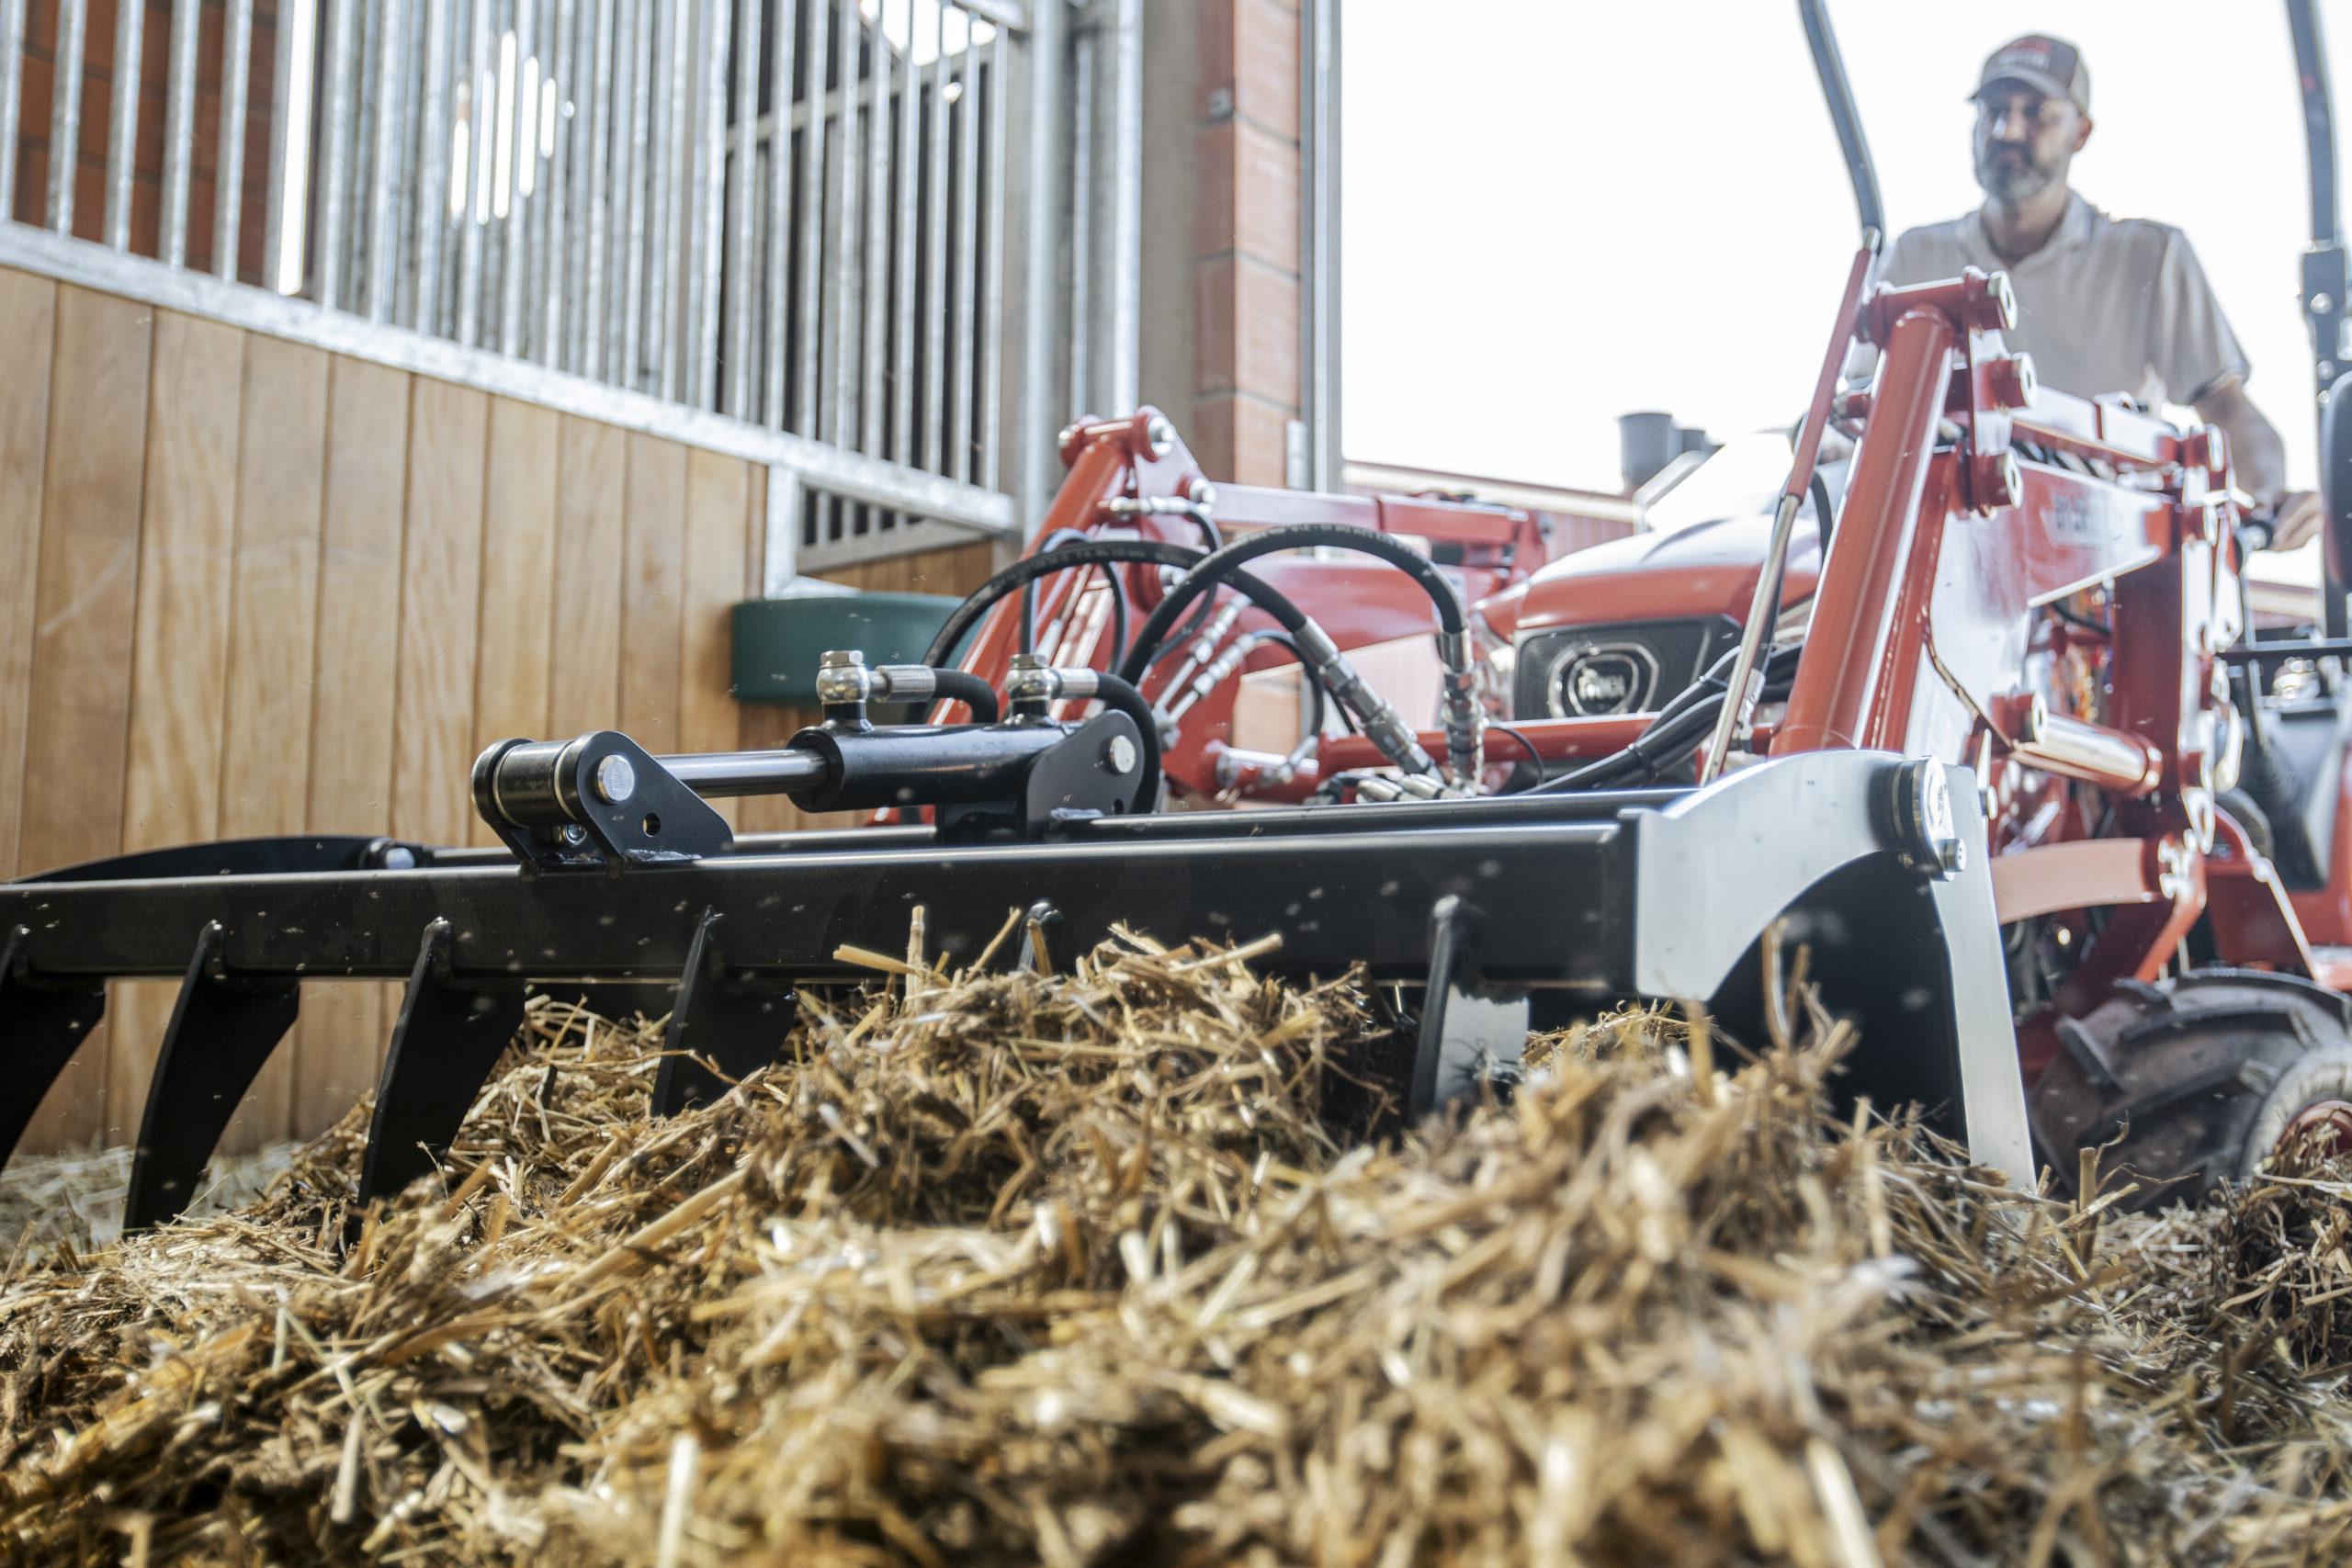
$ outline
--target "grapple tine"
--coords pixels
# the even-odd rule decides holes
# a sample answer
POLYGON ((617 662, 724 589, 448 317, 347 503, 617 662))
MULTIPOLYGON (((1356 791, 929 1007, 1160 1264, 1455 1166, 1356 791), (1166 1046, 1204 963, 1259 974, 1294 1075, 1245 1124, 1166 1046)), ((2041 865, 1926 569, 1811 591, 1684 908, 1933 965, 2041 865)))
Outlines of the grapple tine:
POLYGON ((1448 893, 1434 902, 1430 921, 1430 965, 1408 1099, 1408 1114, 1417 1119, 1459 1098, 1476 1093, 1481 1082, 1498 1073, 1515 1073, 1529 1026, 1530 1006, 1525 991, 1498 995, 1478 992, 1477 946, 1483 912, 1458 896, 1448 893))
POLYGON ((17 926, 0 935, 0 1167, 9 1159, 41 1100, 106 1009, 104 985, 51 988, 34 984, 26 975, 27 928, 17 926))
POLYGON ((431 1170, 447 1148, 492 1069, 524 1021, 524 995, 521 987, 476 988, 452 983, 453 932, 447 919, 435 919, 427 925, 403 998, 382 1072, 364 1156, 359 1194, 362 1202, 396 1193, 431 1170))
POLYGON ((220 964, 224 928, 214 920, 202 928, 170 1019, 150 1084, 129 1183, 124 1223, 126 1233, 168 1223, 184 1210, 243 1096, 297 1018, 300 984, 243 981, 225 976, 220 964))
POLYGON ((663 1117, 716 1099, 728 1088, 727 1078, 740 1078, 775 1060, 797 1006, 791 991, 752 989, 728 982, 718 934, 723 917, 707 908, 698 921, 664 1038, 664 1053, 652 1093, 652 1113, 663 1117))

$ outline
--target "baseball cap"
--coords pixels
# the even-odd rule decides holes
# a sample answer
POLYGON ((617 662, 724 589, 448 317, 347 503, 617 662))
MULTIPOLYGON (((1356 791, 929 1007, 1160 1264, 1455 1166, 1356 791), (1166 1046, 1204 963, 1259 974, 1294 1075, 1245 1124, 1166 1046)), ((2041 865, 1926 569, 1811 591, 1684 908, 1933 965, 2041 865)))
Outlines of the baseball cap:
POLYGON ((2025 35, 2002 45, 1984 60, 1978 87, 1971 97, 1979 97, 1998 81, 2019 82, 2041 92, 2046 96, 2069 98, 2082 113, 2088 114, 2088 74, 2076 46, 2049 35, 2025 35))

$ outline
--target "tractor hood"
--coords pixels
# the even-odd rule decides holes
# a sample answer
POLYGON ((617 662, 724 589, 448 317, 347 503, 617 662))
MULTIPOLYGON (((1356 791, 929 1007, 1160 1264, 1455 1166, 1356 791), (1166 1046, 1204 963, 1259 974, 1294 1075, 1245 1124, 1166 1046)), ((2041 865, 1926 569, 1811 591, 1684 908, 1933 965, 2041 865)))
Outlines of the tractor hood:
MULTIPOLYGON (((1786 434, 1775 431, 1735 437, 1646 508, 1644 532, 1566 555, 1534 573, 1517 606, 1516 635, 1594 625, 1619 625, 1657 620, 1727 619, 1736 626, 1745 615, 1770 542, 1771 513, 1792 457, 1786 434)), ((1814 501, 1809 497, 1798 513, 1782 596, 1783 605, 1803 603, 1812 592, 1820 559, 1814 501)), ((1820 487, 1833 500, 1843 493, 1846 462, 1836 459, 1819 466, 1820 487)))
MULTIPOLYGON (((1519 717, 1596 716, 1653 711, 1681 690, 1736 642, 1770 546, 1772 507, 1790 459, 1787 439, 1774 434, 1734 441, 1650 507, 1645 532, 1572 553, 1544 567, 1519 592, 1483 607, 1488 626, 1513 644, 1512 708, 1519 717)), ((1784 620, 1792 608, 1801 615, 1815 589, 1820 552, 1811 498, 1798 513, 1781 595, 1784 620)), ((1843 489, 1843 464, 1822 467, 1823 487, 1832 498, 1843 489)))
MULTIPOLYGON (((1526 588, 1516 622, 1519 635, 1577 626, 1701 617, 1744 618, 1769 544, 1771 517, 1760 513, 1697 524, 1667 532, 1646 532, 1603 543, 1555 560, 1535 573, 1526 588)), ((1817 534, 1810 520, 1801 517, 1792 539, 1783 604, 1800 602, 1811 595, 1818 567, 1817 534)))

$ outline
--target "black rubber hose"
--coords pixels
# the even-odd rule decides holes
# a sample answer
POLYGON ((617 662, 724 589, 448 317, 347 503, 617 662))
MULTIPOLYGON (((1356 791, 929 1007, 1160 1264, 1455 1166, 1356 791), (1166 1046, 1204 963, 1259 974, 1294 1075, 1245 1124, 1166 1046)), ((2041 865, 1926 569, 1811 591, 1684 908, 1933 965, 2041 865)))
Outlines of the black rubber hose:
MULTIPOLYGON (((1200 633, 1216 611, 1214 596, 1210 596, 1182 628, 1163 641, 1162 645, 1152 652, 1147 668, 1156 668, 1200 633)), ((1182 513, 1202 530, 1209 552, 1222 548, 1227 542, 1206 509, 1182 513)))
POLYGON ((1525 793, 1566 793, 1612 784, 1632 774, 1654 777, 1680 753, 1698 745, 1710 732, 1726 695, 1720 692, 1696 702, 1670 718, 1645 730, 1638 739, 1619 751, 1593 761, 1541 784, 1525 793))
POLYGON ((991 724, 999 721, 1001 711, 998 694, 986 680, 975 674, 933 664, 932 668, 937 686, 938 699, 963 702, 972 710, 976 723, 991 724))
POLYGON ((1458 592, 1427 557, 1388 536, 1355 525, 1308 524, 1264 529, 1209 554, 1193 568, 1145 622, 1118 672, 1129 680, 1140 679, 1156 649, 1195 599, 1210 591, 1247 561, 1268 553, 1301 547, 1329 547, 1351 549, 1385 560, 1414 578, 1435 604, 1442 631, 1466 635, 1466 615, 1458 592))
MULTIPOLYGON (((1097 567, 1112 597, 1113 617, 1112 652, 1106 665, 1115 670, 1126 645, 1129 612, 1125 588, 1116 571, 1107 563, 1097 567)), ((1035 652, 1035 581, 1023 587, 1018 646, 1021 651, 1035 652)), ((1063 527, 1046 536, 1035 553, 1039 556, 1050 554, 1067 544, 1089 542, 1093 536, 1076 529, 1063 527)))
MULTIPOLYGON (((1609 785, 1634 773, 1654 780, 1697 749, 1709 735, 1726 694, 1724 684, 1736 653, 1728 650, 1701 679, 1677 694, 1634 741, 1619 751, 1584 764, 1521 793, 1563 793, 1609 785)), ((1767 697, 1781 692, 1793 672, 1803 644, 1770 649, 1763 662, 1767 697)))
MULTIPOLYGON (((1204 552, 1162 541, 1137 539, 1102 539, 1023 558, 991 577, 961 604, 935 635, 923 662, 941 665, 976 622, 1003 598, 1035 580, 1057 571, 1102 563, 1135 563, 1192 568, 1210 558, 1204 552)), ((1227 584, 1273 617, 1286 631, 1295 634, 1312 623, 1288 597, 1245 572, 1230 572, 1227 584)), ((1114 672, 1135 684, 1133 676, 1123 671, 1114 672)))
POLYGON ((1312 717, 1307 733, 1317 736, 1321 734, 1326 721, 1329 698, 1321 678, 1308 662, 1289 633, 1272 630, 1260 630, 1247 635, 1245 640, 1250 645, 1272 643, 1288 649, 1298 660, 1311 705, 1312 717))
POLYGON ((1816 514, 1817 561, 1826 563, 1835 525, 1835 520, 1826 481, 1816 468, 1810 479, 1808 487, 1816 514))
POLYGON ((1161 758, 1157 722, 1150 706, 1136 685, 1115 675, 1097 673, 1098 694, 1104 706, 1125 714, 1134 723, 1141 737, 1141 777, 1138 798, 1145 812, 1157 810, 1161 783, 1161 758))

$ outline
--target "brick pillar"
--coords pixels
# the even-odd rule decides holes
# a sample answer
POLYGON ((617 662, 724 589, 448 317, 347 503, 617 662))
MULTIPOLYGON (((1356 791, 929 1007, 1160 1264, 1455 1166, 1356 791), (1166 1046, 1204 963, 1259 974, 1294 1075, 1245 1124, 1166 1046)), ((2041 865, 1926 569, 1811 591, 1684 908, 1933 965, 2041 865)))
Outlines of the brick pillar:
POLYGON ((1301 14, 1296 5, 1281 0, 1199 0, 1192 277, 1194 324, 1192 409, 1185 436, 1212 478, 1247 484, 1284 485, 1288 428, 1301 412, 1301 14))

